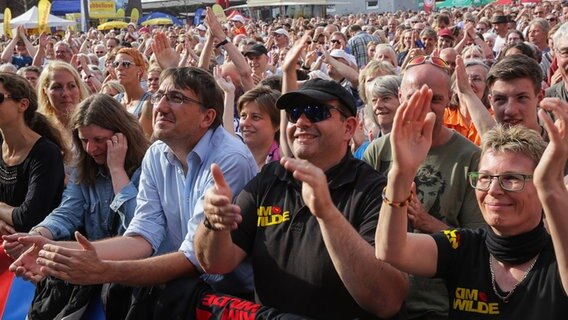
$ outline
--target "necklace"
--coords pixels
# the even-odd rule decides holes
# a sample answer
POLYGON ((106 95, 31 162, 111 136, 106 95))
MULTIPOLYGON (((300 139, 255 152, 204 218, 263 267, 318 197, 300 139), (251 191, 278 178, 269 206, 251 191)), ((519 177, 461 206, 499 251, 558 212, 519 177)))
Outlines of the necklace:
POLYGON ((489 260, 490 270, 493 290, 496 296, 501 299, 504 303, 508 303, 510 298, 515 291, 519 284, 523 282, 535 265, 537 260, 538 260, 538 254, 537 256, 527 270, 523 276, 505 296, 504 296, 500 294, 496 284, 495 275, 493 269, 493 265, 492 260, 493 257, 490 253, 489 260))

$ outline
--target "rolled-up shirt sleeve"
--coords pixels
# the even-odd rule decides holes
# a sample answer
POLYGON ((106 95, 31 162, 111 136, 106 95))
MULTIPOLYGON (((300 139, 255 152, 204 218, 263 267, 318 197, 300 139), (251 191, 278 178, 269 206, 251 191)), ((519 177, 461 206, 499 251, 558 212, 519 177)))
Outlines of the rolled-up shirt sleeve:
POLYGON ((166 220, 163 212, 159 195, 160 191, 157 187, 156 178, 152 173, 161 171, 152 169, 152 166, 159 165, 159 162, 150 160, 153 156, 150 149, 149 149, 142 163, 142 171, 140 177, 138 194, 136 200, 137 205, 135 211, 136 212, 123 236, 141 236, 151 245, 154 254, 159 251, 160 246, 166 235, 166 220))

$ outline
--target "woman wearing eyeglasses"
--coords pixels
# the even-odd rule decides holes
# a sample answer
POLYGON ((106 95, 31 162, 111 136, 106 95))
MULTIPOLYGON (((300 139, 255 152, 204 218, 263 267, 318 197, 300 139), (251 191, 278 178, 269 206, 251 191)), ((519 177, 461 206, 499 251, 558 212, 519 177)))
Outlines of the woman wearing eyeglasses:
POLYGON ((388 177, 388 184, 383 193, 383 201, 376 234, 376 254, 378 258, 409 274, 428 277, 437 277, 445 279, 449 295, 449 319, 563 319, 568 312, 568 217, 565 213, 568 202, 568 194, 563 179, 563 170, 568 157, 568 104, 558 99, 542 101, 541 108, 553 112, 557 121, 555 125, 543 109, 539 113, 550 138, 548 147, 539 133, 520 126, 494 128, 483 136, 481 157, 478 172, 469 173, 470 184, 474 188, 480 209, 489 228, 473 230, 463 229, 446 230, 432 235, 407 233, 407 211, 410 200, 414 196, 410 190, 416 172, 430 148, 435 116, 428 110, 432 92, 425 86, 420 91, 414 94, 407 105, 402 105, 396 115, 391 138, 394 162, 388 177), (545 228, 543 222, 545 215, 549 227, 550 235, 545 228))
POLYGON ((125 92, 117 95, 115 99, 121 103, 128 111, 137 117, 147 137, 152 136, 152 105, 150 101, 151 93, 142 88, 141 83, 144 74, 146 70, 146 61, 142 54, 137 50, 133 48, 120 48, 112 64, 117 80, 125 87, 125 92))
POLYGON ((67 150, 60 133, 45 116, 36 112, 38 107, 37 96, 33 87, 22 77, 7 73, 0 73, 0 142, 2 146, 0 162, 0 235, 6 235, 18 232, 27 232, 38 223, 52 210, 59 205, 64 186, 64 174, 63 157, 67 150))
MULTIPOLYGON (((63 193, 63 201, 42 222, 31 229, 30 234, 42 235, 47 241, 73 239, 75 231, 81 231, 90 241, 119 235, 123 233, 133 217, 140 174, 140 164, 149 145, 136 118, 129 113, 113 98, 104 94, 95 94, 86 99, 78 105, 70 121, 74 147, 76 151, 75 166, 69 182, 63 193)), ((30 310, 30 318, 54 319, 59 312, 66 313, 61 309, 71 301, 76 305, 89 302, 90 294, 78 295, 73 286, 48 277, 40 282, 36 289, 36 298, 30 310), (56 290, 58 295, 50 297, 51 290, 56 290), (47 296, 51 298, 44 301, 47 296)), ((4 249, 15 258, 22 252, 23 246, 17 240, 23 234, 17 234, 5 238, 4 249)))
POLYGON ((492 117, 493 113, 489 101, 489 89, 486 83, 487 75, 489 71, 489 67, 481 60, 469 60, 464 63, 463 58, 459 57, 456 60, 456 71, 453 75, 453 86, 452 84, 453 93, 451 103, 444 111, 444 125, 452 129, 461 134, 477 145, 481 144, 481 138, 476 127, 481 125, 481 123, 475 123, 481 116, 485 117, 489 116, 492 117), (489 112, 477 112, 485 110, 489 112))

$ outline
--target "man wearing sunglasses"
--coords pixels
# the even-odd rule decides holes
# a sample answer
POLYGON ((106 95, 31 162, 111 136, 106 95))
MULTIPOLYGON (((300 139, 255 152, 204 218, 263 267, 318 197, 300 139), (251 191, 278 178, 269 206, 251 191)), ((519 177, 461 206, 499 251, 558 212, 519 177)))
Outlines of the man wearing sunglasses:
MULTIPOLYGON (((419 56, 410 60, 404 73, 399 94, 401 104, 406 103, 415 92, 425 85, 433 92, 432 98, 429 102, 429 108, 436 116, 432 137, 432 145, 425 160, 420 167, 415 178, 415 194, 409 202, 408 213, 409 226, 413 232, 430 234, 450 228, 471 228, 483 226, 484 222, 476 201, 474 190, 469 187, 466 172, 476 171, 480 154, 479 148, 460 134, 444 126, 443 121, 444 109, 450 104, 451 86, 448 65, 439 57, 419 56)), ((446 319, 449 308, 447 290, 443 281, 436 279, 413 277, 410 280, 410 293, 406 303, 409 319, 446 319)), ((386 176, 393 162, 389 134, 371 142, 363 159, 386 176)))
MULTIPOLYGON (((286 312, 318 319, 371 319, 393 317, 400 309, 406 292, 407 280, 403 274, 381 262, 373 261, 373 232, 377 225, 371 221, 377 214, 381 204, 381 192, 386 182, 383 176, 351 155, 349 145, 357 126, 355 101, 349 92, 334 81, 317 79, 308 81, 298 90, 286 93, 277 102, 277 107, 284 110, 288 119, 286 134, 294 157, 269 164, 250 182, 236 198, 235 205, 231 204, 232 193, 226 186, 221 170, 214 168, 215 185, 205 196, 205 223, 199 226, 195 240, 197 257, 207 273, 228 273, 248 257, 252 258, 257 300, 264 305, 286 312)), ((290 54, 300 51, 293 47, 290 54)))

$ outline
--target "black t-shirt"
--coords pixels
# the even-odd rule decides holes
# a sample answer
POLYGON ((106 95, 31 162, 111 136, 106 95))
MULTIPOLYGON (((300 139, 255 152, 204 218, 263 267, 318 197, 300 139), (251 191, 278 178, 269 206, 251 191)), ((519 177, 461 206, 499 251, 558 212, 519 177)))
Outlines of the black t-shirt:
POLYGON ((45 138, 40 138, 32 148, 24 161, 20 164, 13 166, 7 166, 0 155, 0 201, 14 207, 12 217, 15 229, 19 232, 27 232, 33 227, 38 224, 55 208, 59 205, 64 187, 64 166, 60 149, 53 143, 45 138))
POLYGON ((458 229, 444 231, 433 235, 438 247, 438 257, 437 276, 445 279, 448 287, 450 308, 449 319, 563 319, 568 316, 568 298, 562 286, 552 243, 541 252, 533 268, 526 277, 517 287, 507 303, 503 302, 494 292, 492 284, 489 262, 489 253, 485 244, 485 239, 488 232, 484 229, 472 230, 458 229))
MULTIPOLYGON (((242 210, 243 220, 238 229, 232 233, 233 241, 252 257, 257 302, 290 313, 307 316, 318 319, 374 319, 374 317, 359 307, 343 284, 334 267, 326 247, 317 221, 303 201, 301 194, 301 184, 276 161, 265 166, 261 172, 245 186, 236 201, 242 210)), ((386 179, 367 164, 348 155, 337 165, 326 172, 331 196, 337 208, 366 241, 374 246, 374 238, 381 202, 381 193, 386 183, 386 179)))

